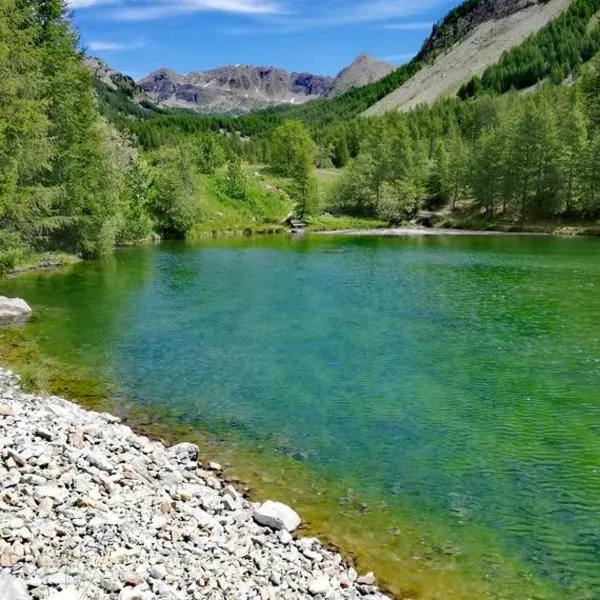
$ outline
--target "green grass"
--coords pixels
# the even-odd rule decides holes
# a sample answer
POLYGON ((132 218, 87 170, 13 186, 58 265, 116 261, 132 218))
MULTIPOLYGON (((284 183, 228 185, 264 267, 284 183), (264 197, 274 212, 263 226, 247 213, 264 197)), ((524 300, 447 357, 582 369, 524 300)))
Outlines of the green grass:
POLYGON ((358 218, 349 216, 338 216, 323 214, 310 220, 308 224, 309 231, 317 232, 326 231, 338 231, 354 229, 378 229, 387 227, 390 225, 384 221, 373 219, 358 218))
POLYGON ((200 220, 190 234, 190 238, 201 237, 223 233, 277 233, 285 231, 283 222, 293 209, 293 205, 286 194, 276 189, 269 189, 254 177, 248 174, 249 167, 247 167, 248 195, 244 201, 229 198, 224 190, 225 171, 221 170, 214 175, 203 175, 199 177, 200 197, 200 220))
POLYGON ((14 264, 8 270, 6 274, 13 276, 21 274, 26 272, 40 270, 49 270, 71 266, 81 261, 76 255, 58 252, 45 252, 37 253, 29 251, 23 251, 15 255, 14 264))

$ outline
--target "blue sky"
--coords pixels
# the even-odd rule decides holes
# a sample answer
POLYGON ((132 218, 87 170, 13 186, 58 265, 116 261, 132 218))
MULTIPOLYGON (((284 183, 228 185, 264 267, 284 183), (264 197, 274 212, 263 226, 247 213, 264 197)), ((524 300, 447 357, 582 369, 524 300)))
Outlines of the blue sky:
POLYGON ((233 64, 270 65, 290 70, 334 75, 358 54, 364 52, 396 64, 404 62, 417 51, 434 23, 460 0, 70 0, 76 27, 89 54, 101 57, 109 64, 136 79, 160 67, 168 67, 182 73, 233 64))

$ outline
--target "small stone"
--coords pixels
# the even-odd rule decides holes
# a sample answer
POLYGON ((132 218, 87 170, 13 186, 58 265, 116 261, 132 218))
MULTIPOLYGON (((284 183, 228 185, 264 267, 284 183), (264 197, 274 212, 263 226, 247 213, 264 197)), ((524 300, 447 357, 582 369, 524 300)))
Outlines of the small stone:
POLYGON ((161 529, 166 525, 167 521, 167 520, 164 516, 160 515, 155 515, 152 520, 152 527, 155 529, 161 529))
POLYGON ((182 501, 189 501, 193 496, 193 492, 188 488, 180 488, 178 492, 179 496, 182 501))
POLYGON ((140 584, 143 580, 142 576, 138 572, 134 571, 127 571, 123 576, 123 581, 127 584, 132 586, 136 586, 140 584))
POLYGON ((115 468, 105 455, 100 452, 96 451, 97 452, 90 452, 86 455, 86 459, 90 465, 94 466, 99 469, 110 473, 114 472, 115 468))
POLYGON ((310 581, 308 588, 309 593, 314 596, 321 594, 321 595, 325 595, 330 589, 330 582, 328 577, 323 575, 315 578, 310 581))
POLYGON ((360 585, 374 586, 377 582, 373 572, 369 572, 365 575, 361 576, 356 579, 356 583, 360 585))
POLYGON ((105 578, 100 583, 101 588, 106 592, 110 594, 114 594, 120 591, 122 587, 119 583, 111 579, 105 578))
POLYGON ((223 503, 226 510, 231 511, 235 511, 238 507, 238 503, 231 498, 232 497, 226 496, 223 499, 223 503))
POLYGON ((51 485, 45 485, 37 487, 37 488, 34 494, 34 498, 39 501, 46 499, 51 499, 56 500, 60 502, 64 501, 68 495, 67 491, 63 488, 51 485))
POLYGON ((47 497, 42 499, 39 503, 38 508, 38 512, 39 516, 43 518, 48 517, 52 513, 53 507, 53 501, 47 497))
POLYGON ((39 427, 35 429, 35 435, 47 441, 51 441, 52 439, 52 434, 46 429, 39 427))
POLYGON ((286 545, 290 544, 293 540, 293 536, 286 530, 281 530, 279 534, 279 539, 282 544, 286 545))
POLYGON ((216 472, 222 471, 222 466, 220 463, 211 461, 210 463, 209 461, 209 468, 214 471, 218 471, 216 472))
POLYGON ((7 455, 13 460, 16 466, 20 467, 24 467, 26 463, 26 460, 18 453, 12 449, 9 448, 7 451, 7 455))
POLYGON ((117 424, 121 422, 120 418, 105 412, 100 414, 100 415, 103 419, 109 423, 113 424, 117 424))
POLYGON ((172 504, 168 501, 162 501, 160 505, 160 509, 161 513, 166 514, 167 514, 171 513, 173 509, 172 504))
POLYGON ((284 529, 291 532, 298 528, 301 522, 299 515, 295 511, 285 504, 268 500, 254 510, 253 515, 254 520, 260 524, 276 530, 280 530, 284 529))
POLYGON ((11 409, 10 408, 10 407, 4 405, 0 405, 0 416, 10 416, 13 414, 11 409))
POLYGON ((78 449, 81 449, 85 447, 85 443, 83 437, 78 433, 71 433, 68 437, 69 444, 73 446, 78 449))
POLYGON ((197 445, 188 442, 184 442, 171 447, 168 449, 168 453, 177 457, 188 459, 194 461, 198 460, 199 453, 199 449, 197 445))
POLYGON ((163 564, 157 564, 152 566, 149 572, 150 577, 156 580, 163 580, 166 576, 166 570, 163 564))

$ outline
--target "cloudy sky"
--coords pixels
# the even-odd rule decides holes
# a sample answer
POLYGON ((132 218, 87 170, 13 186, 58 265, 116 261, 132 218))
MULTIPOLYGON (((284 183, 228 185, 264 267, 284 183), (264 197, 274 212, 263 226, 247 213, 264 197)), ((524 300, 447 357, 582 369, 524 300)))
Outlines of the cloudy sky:
POLYGON ((99 56, 116 68, 137 78, 159 67, 168 67, 183 73, 230 64, 272 65, 291 70, 333 75, 362 51, 396 64, 404 62, 417 51, 434 23, 460 0, 71 0, 75 23, 89 54, 99 56))

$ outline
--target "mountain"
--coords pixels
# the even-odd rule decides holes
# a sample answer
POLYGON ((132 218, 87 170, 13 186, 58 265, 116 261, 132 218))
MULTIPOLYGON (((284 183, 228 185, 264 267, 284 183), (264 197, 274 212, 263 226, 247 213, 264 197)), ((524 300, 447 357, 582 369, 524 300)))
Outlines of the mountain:
POLYGON ((341 71, 335 78, 325 95, 328 98, 336 97, 352 89, 376 82, 390 73, 396 68, 391 65, 376 59, 363 52, 348 66, 341 71))
POLYGON ((119 114, 131 117, 144 117, 150 114, 158 114, 165 112, 156 103, 132 78, 113 69, 97 57, 85 57, 84 62, 91 73, 96 95, 99 100, 99 108, 105 115, 115 117, 119 114))
POLYGON ((489 66, 497 63, 505 52, 518 46, 561 14, 570 5, 570 0, 469 0, 449 14, 439 25, 435 26, 431 35, 425 42, 416 59, 424 64, 411 78, 365 111, 366 116, 379 115, 391 110, 409 110, 423 104, 430 104, 439 97, 455 95, 461 85, 476 75, 481 75, 489 66))
POLYGON ((202 72, 193 72, 187 75, 182 75, 168 69, 159 69, 138 81, 138 85, 158 103, 165 106, 191 108, 204 113, 223 113, 242 114, 261 108, 284 104, 300 104, 324 95, 333 81, 331 77, 315 75, 308 73, 292 73, 276 68, 233 65, 202 72))

